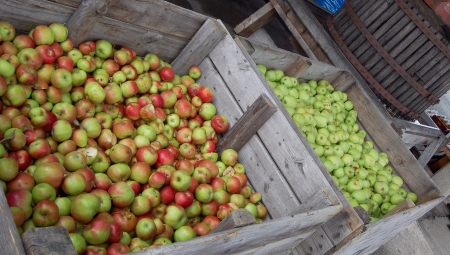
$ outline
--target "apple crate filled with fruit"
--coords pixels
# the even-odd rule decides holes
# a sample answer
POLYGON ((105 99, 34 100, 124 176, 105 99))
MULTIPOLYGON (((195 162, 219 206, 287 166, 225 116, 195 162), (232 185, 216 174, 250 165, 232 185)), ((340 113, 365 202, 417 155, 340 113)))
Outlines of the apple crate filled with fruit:
POLYGON ((383 107, 376 104, 377 100, 373 100, 349 73, 333 66, 241 37, 236 37, 237 44, 246 51, 253 68, 260 70, 260 78, 267 81, 266 85, 279 100, 294 129, 301 130, 301 134, 314 151, 313 157, 329 180, 344 207, 342 211, 324 224, 317 232, 297 247, 297 252, 301 254, 367 254, 374 251, 411 223, 421 217, 442 201, 443 197, 430 177, 403 143, 398 135, 382 116, 383 107))
POLYGON ((275 254, 290 251, 341 210, 342 205, 332 186, 316 164, 313 150, 285 114, 281 105, 248 60, 244 49, 240 49, 221 22, 163 1, 60 1, 3 1, 0 7, 0 136, 0 182, 2 186, 0 193, 0 254, 145 254, 242 253, 275 254))

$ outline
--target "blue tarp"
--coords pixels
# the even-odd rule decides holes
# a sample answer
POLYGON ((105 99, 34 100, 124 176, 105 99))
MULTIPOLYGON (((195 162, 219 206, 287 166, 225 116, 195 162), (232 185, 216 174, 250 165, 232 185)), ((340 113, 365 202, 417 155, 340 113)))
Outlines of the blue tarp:
POLYGON ((315 0, 313 1, 327 10, 334 14, 335 13, 344 5, 345 1, 346 0, 315 0))

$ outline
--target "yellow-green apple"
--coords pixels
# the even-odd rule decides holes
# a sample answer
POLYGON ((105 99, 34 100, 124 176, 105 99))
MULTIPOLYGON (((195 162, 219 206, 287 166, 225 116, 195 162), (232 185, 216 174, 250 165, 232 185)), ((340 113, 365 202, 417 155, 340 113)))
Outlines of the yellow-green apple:
POLYGON ((153 71, 159 68, 160 66, 160 58, 155 54, 149 53, 144 56, 144 60, 148 62, 149 64, 149 70, 153 71))
POLYGON ((84 226, 82 232, 81 232, 84 239, 85 239, 87 243, 92 244, 101 244, 107 241, 110 235, 111 231, 111 226, 109 222, 104 219, 98 218, 94 218, 93 220, 84 226))
POLYGON ((100 58, 105 59, 111 56, 113 52, 113 48, 112 44, 109 41, 101 39, 95 42, 96 45, 95 50, 95 55, 100 58))
POLYGON ((191 66, 188 70, 188 75, 194 79, 199 79, 202 74, 202 72, 200 68, 200 67, 193 65, 195 66, 191 66))
POLYGON ((111 197, 112 203, 115 207, 122 208, 129 206, 132 202, 135 197, 134 191, 123 181, 119 181, 114 183, 113 183, 111 187, 108 189, 108 193, 109 193, 111 197))
POLYGON ((30 36, 23 34, 19 35, 16 35, 11 42, 13 43, 13 44, 19 51, 25 48, 35 48, 35 43, 33 39, 30 36))
POLYGON ((202 213, 200 213, 204 216, 216 216, 217 212, 219 208, 219 202, 213 198, 210 202, 204 203, 202 203, 202 213))
POLYGON ((19 64, 30 64, 36 71, 43 63, 43 59, 39 52, 34 48, 24 48, 17 53, 17 57, 19 61, 19 64))
POLYGON ((142 218, 137 222, 136 229, 136 236, 142 239, 143 240, 151 240, 156 234, 156 226, 153 220, 154 219, 146 218, 142 218))
POLYGON ((185 225, 187 221, 187 216, 184 210, 184 208, 178 205, 169 205, 168 207, 167 205, 166 213, 163 218, 163 222, 171 227, 175 230, 176 230, 185 225))

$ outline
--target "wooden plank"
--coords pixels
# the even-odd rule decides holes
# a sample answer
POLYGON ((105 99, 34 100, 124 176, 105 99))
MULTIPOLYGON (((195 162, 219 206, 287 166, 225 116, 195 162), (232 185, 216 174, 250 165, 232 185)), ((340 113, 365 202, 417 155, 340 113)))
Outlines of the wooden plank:
POLYGON ((180 74, 187 74, 189 68, 204 59, 217 45, 228 33, 226 29, 221 22, 216 20, 208 19, 202 26, 199 30, 182 51, 171 64, 173 69, 180 74))
POLYGON ((242 36, 247 37, 254 33, 257 30, 261 28, 265 25, 277 15, 277 12, 273 7, 272 3, 269 2, 266 4, 250 16, 240 23, 234 28, 234 30, 237 34, 242 36))
POLYGON ((365 212, 365 209, 360 206, 357 206, 353 208, 358 215, 360 217, 364 224, 366 224, 370 223, 371 219, 371 218, 368 214, 366 210, 365 212))
POLYGON ((334 246, 331 242, 327 235, 322 228, 320 228, 314 232, 310 237, 303 241, 297 246, 296 247, 296 251, 300 254, 304 255, 309 254, 323 254, 334 246))
POLYGON ((70 31, 69 38, 73 41, 74 45, 78 45, 83 42, 92 31, 95 25, 102 17, 116 0, 112 0, 108 1, 104 0, 84 0, 78 7, 65 24, 69 31, 70 31))
MULTIPOLYGON (((335 205, 315 211, 304 213, 283 217, 259 224, 254 224, 237 229, 226 230, 219 233, 204 236, 191 240, 177 243, 177 245, 162 246, 135 252, 136 255, 163 254, 212 254, 221 253, 234 254, 259 247, 263 244, 269 244, 289 238, 295 235, 300 239, 305 238, 312 234, 315 228, 339 211, 341 205, 335 205), (270 229, 270 231, 265 230, 270 229)), ((292 247, 282 247, 288 250, 292 247)))
POLYGON ((67 231, 64 227, 60 226, 53 226, 47 227, 33 228, 28 230, 22 235, 22 239, 23 245, 27 255, 55 254, 60 254, 75 255, 77 254, 67 231))
POLYGON ((402 230, 418 219, 427 212, 433 208, 445 198, 441 197, 428 202, 403 211, 369 224, 367 225, 367 229, 352 239, 347 243, 337 249, 338 250, 332 254, 340 255, 349 254, 370 254, 380 247, 382 245, 391 239, 402 230), (366 241, 370 239, 370 242, 366 241))
MULTIPOLYGON (((348 206, 330 220, 324 223, 322 227, 329 237, 331 242, 335 245, 339 244, 342 241, 349 236, 358 233, 364 225, 363 221, 351 206, 348 206)), ((343 203, 343 200, 340 201, 343 203)))
POLYGON ((295 28, 292 23, 287 17, 283 10, 278 3, 277 0, 270 0, 270 1, 275 9, 278 13, 280 18, 284 21, 285 24, 289 29, 295 38, 304 50, 308 56, 308 57, 312 59, 317 60, 316 56, 314 55, 309 46, 304 40, 302 36, 295 28))
POLYGON ((266 94, 261 94, 255 101, 246 111, 240 118, 225 134, 219 142, 216 147, 216 151, 220 154, 226 149, 231 148, 238 151, 244 146, 259 129, 277 110, 276 106, 271 101, 266 94))
MULTIPOLYGON (((304 236, 293 235, 292 237, 279 241, 273 243, 265 244, 261 244, 261 247, 260 247, 245 251, 241 253, 237 253, 237 254, 242 255, 252 255, 256 254, 261 255, 259 254, 270 255, 288 255, 286 254, 292 255, 296 255, 298 254, 296 250, 295 251, 295 247, 305 239, 304 236)), ((310 236, 312 232, 310 229, 310 236)))
POLYGON ((215 229, 210 232, 212 234, 227 230, 228 230, 245 226, 250 225, 256 223, 256 221, 252 214, 248 210, 240 208, 231 212, 232 213, 220 222, 220 223, 215 229))
POLYGON ((448 143, 448 134, 446 138, 446 136, 442 135, 438 139, 434 141, 426 147, 426 148, 418 160, 419 164, 423 166, 423 167, 428 164, 428 163, 432 157, 441 146, 448 143))
POLYGON ((443 167, 437 172, 432 176, 432 179, 436 184, 438 188, 442 193, 444 197, 448 197, 450 194, 450 164, 447 164, 443 167))
POLYGON ((21 255, 26 255, 25 251, 23 247, 22 241, 14 221, 5 196, 3 190, 0 190, 0 229, 2 230, 2 234, 0 236, 0 249, 2 254, 21 255))
POLYGON ((118 1, 109 9, 105 16, 142 27, 147 28, 162 34, 167 34, 186 39, 191 39, 202 25, 209 17, 205 15, 174 5, 167 1, 157 0, 148 1, 132 0, 126 1, 118 1))

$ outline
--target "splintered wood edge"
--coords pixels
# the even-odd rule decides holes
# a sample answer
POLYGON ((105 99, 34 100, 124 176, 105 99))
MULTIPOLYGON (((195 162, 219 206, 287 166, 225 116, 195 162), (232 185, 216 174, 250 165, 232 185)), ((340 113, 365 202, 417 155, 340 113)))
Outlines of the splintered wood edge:
POLYGON ((241 149, 270 117, 277 111, 277 107, 270 99, 266 94, 261 94, 242 116, 240 118, 226 133, 217 146, 217 151, 220 155, 222 151, 226 149, 231 148, 237 151, 241 149))
POLYGON ((262 27, 271 21, 277 14, 277 12, 273 7, 272 3, 269 2, 239 24, 234 28, 234 30, 237 34, 242 36, 247 37, 249 36, 262 27))

